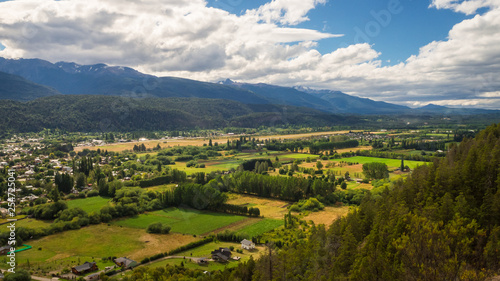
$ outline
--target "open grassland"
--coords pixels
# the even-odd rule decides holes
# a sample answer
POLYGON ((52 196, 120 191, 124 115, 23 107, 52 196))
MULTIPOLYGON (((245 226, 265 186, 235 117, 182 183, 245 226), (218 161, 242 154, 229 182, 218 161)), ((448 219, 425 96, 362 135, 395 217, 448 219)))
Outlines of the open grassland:
POLYGON ((284 214, 288 212, 287 206, 290 205, 290 202, 274 199, 256 197, 256 196, 237 194, 229 194, 227 203, 235 205, 251 207, 257 207, 260 211, 260 215, 266 218, 283 219, 284 214))
POLYGON ((23 227, 35 229, 40 228, 49 228, 52 222, 51 221, 47 221, 39 220, 31 218, 25 218, 27 219, 18 220, 16 223, 16 227, 23 227))
POLYGON ((261 235, 266 232, 270 231, 284 225, 284 221, 283 220, 273 219, 262 219, 255 223, 246 226, 236 231, 240 234, 248 235, 249 238, 252 238, 261 235))
POLYGON ((33 249, 17 253, 16 257, 20 267, 26 267, 28 259, 32 269, 43 274, 68 268, 85 262, 94 260, 98 261, 102 258, 116 256, 116 257, 125 256, 138 261, 146 257, 171 250, 199 239, 190 235, 174 234, 163 235, 155 234, 149 234, 141 229, 128 228, 111 225, 100 224, 90 226, 77 230, 67 231, 38 239, 29 242, 33 249))
MULTIPOLYGON (((390 168, 395 168, 399 167, 401 163, 401 159, 392 159, 384 158, 370 157, 360 156, 357 156, 353 157, 339 159, 335 159, 331 161, 338 162, 342 161, 347 162, 363 164, 367 163, 376 162, 385 163, 390 168)), ((404 160, 404 164, 410 167, 410 169, 414 169, 416 166, 420 165, 424 165, 427 163, 422 161, 418 161, 404 160)))
POLYGON ((93 212, 99 212, 102 207, 107 205, 110 204, 111 200, 110 198, 105 198, 98 196, 94 196, 96 197, 90 197, 82 199, 76 199, 68 201, 67 200, 68 208, 77 208, 77 207, 82 209, 88 213, 93 212))
POLYGON ((347 206, 343 206, 341 207, 325 207, 323 211, 317 212, 312 212, 303 218, 307 221, 312 220, 316 225, 323 224, 327 227, 328 227, 336 220, 346 215, 349 211, 349 207, 347 206))
MULTIPOLYGON (((159 144, 162 148, 178 146, 202 146, 209 143, 209 138, 186 138, 184 139, 175 139, 159 140, 139 141, 124 143, 117 143, 101 146, 83 146, 75 147, 75 152, 79 152, 85 149, 96 150, 98 149, 117 152, 128 150, 133 150, 134 145, 143 144, 148 148, 155 148, 159 144)), ((348 133, 350 131, 332 131, 328 132, 317 132, 298 134, 282 135, 255 136, 251 135, 245 137, 250 137, 263 140, 264 139, 295 139, 308 137, 322 135, 332 135, 348 133)), ((239 139, 239 136, 234 135, 232 136, 228 136, 212 138, 213 143, 217 142, 220 144, 226 143, 228 139, 239 139)))
POLYGON ((142 214, 135 217, 115 221, 113 224, 121 226, 133 228, 146 229, 151 224, 157 222, 161 222, 170 226, 172 232, 200 235, 208 233, 236 222, 244 219, 247 217, 218 213, 207 212, 190 209, 168 208, 168 209, 142 214))

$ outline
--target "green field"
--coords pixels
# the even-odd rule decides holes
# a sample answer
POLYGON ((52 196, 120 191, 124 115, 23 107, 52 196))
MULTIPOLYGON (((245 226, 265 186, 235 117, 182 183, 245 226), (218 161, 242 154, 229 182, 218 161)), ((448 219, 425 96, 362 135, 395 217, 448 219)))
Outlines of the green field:
POLYGON ((111 199, 109 198, 105 198, 98 196, 94 197, 90 197, 82 199, 76 199, 68 201, 67 202, 68 208, 74 208, 78 207, 82 209, 88 213, 93 212, 99 212, 101 208, 109 203, 111 199))
MULTIPOLYGON (((164 235, 154 234, 148 234, 142 229, 127 228, 113 225, 101 224, 97 225, 93 225, 76 230, 67 231, 48 236, 35 240, 28 241, 27 244, 32 246, 32 249, 16 253, 16 257, 19 268, 26 268, 29 260, 30 268, 38 276, 48 275, 51 272, 69 269, 73 266, 81 264, 87 261, 96 261, 101 269, 105 266, 113 265, 113 262, 102 260, 106 257, 114 257, 126 256, 132 259, 139 261, 145 257, 160 253, 166 252, 199 239, 195 238, 191 235, 173 234, 164 235)), ((2 259, 0 256, 0 268, 5 268, 9 266, 6 263, 6 256, 2 259)))
MULTIPOLYGON (((364 164, 366 163, 377 162, 386 163, 389 168, 393 168, 400 167, 401 163, 401 159, 394 159, 382 158, 372 157, 358 156, 354 156, 356 157, 351 157, 339 159, 335 159, 331 161, 339 162, 342 161, 354 163, 364 164)), ((406 165, 412 169, 420 165, 424 165, 427 163, 422 161, 418 161, 404 160, 405 167, 406 165)))
POLYGON ((259 235, 277 228, 283 225, 284 224, 283 220, 271 219, 263 219, 258 222, 251 225, 249 225, 237 231, 238 233, 245 234, 249 236, 249 238, 252 238, 259 235))
POLYGON ((176 256, 197 257, 201 257, 210 258, 212 251, 221 247, 229 248, 230 246, 234 247, 235 251, 232 252, 232 257, 236 256, 241 257, 241 261, 235 261, 231 260, 226 264, 215 262, 211 262, 207 265, 199 265, 195 262, 189 260, 191 259, 166 259, 152 264, 147 266, 155 268, 167 265, 180 265, 182 261, 185 267, 191 269, 199 269, 212 271, 217 270, 222 270, 226 267, 228 268, 236 266, 241 262, 247 261, 252 255, 256 259, 263 252, 262 248, 258 247, 253 251, 243 250, 243 253, 237 253, 235 249, 240 249, 242 245, 238 243, 224 242, 218 242, 216 243, 209 243, 196 248, 192 249, 176 254, 176 256))
POLYGON ((113 222, 113 224, 126 227, 146 229, 151 223, 157 222, 161 222, 170 226, 172 232, 176 232, 186 234, 192 234, 199 235, 210 232, 228 225, 245 219, 247 217, 218 213, 207 212, 190 209, 168 208, 168 209, 142 214, 138 216, 113 222))
POLYGON ((25 218, 27 219, 18 220, 16 223, 16 227, 23 227, 35 229, 40 228, 46 228, 50 227, 51 223, 51 221, 47 221, 39 220, 31 218, 25 218))
POLYGON ((286 154, 278 156, 281 160, 281 158, 286 159, 288 158, 293 159, 305 159, 309 157, 311 159, 316 159, 320 157, 317 155, 301 153, 292 153, 290 154, 286 154))

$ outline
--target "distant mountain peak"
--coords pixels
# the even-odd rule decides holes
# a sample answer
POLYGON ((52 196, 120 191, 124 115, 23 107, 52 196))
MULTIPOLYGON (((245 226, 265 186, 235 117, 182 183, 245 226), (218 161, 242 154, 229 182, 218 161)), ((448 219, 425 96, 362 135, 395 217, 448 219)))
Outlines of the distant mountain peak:
POLYGON ((426 109, 430 110, 437 109, 448 109, 448 107, 437 105, 430 103, 428 105, 418 108, 421 109, 426 109))

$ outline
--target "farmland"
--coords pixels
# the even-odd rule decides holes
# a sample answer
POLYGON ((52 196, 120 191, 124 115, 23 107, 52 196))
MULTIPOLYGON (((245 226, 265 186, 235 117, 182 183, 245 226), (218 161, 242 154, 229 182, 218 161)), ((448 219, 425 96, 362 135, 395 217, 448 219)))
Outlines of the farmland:
MULTIPOLYGON (((76 153, 85 149, 95 150, 99 149, 117 152, 133 149, 134 145, 143 144, 148 148, 155 148, 158 144, 162 147, 189 146, 202 146, 207 144, 209 140, 208 138, 179 138, 175 139, 157 140, 138 141, 123 143, 117 143, 101 146, 81 146, 75 148, 76 153)), ((329 132, 317 132, 298 134, 283 135, 251 136, 260 139, 295 139, 323 135, 331 135, 347 133, 349 131, 333 131, 329 132)), ((224 143, 230 140, 238 138, 240 136, 231 135, 233 136, 228 136, 212 138, 212 142, 224 143)))
POLYGON ((153 254, 168 251, 196 240, 196 238, 189 235, 175 234, 176 233, 166 235, 148 234, 144 230, 110 225, 101 224, 85 227, 79 230, 72 230, 52 235, 36 240, 30 241, 29 244, 34 248, 28 251, 18 252, 17 257, 20 267, 25 267, 28 259, 30 266, 36 272, 43 274, 50 272, 57 272, 62 269, 71 267, 84 262, 93 260, 100 261, 103 257, 118 256, 126 256, 140 261, 143 258, 153 254))
POLYGON ((134 217, 116 221, 112 224, 125 227, 145 229, 152 223, 157 222, 161 222, 171 226, 171 231, 173 232, 186 234, 199 235, 211 232, 218 229, 247 218, 242 216, 237 216, 219 213, 204 212, 192 209, 172 208, 167 209, 143 214, 134 217))
POLYGON ((210 258, 211 256, 210 252, 221 247, 230 248, 228 247, 233 247, 237 249, 241 248, 241 244, 237 243, 225 242, 213 242, 175 255, 188 257, 186 259, 182 258, 170 259, 165 259, 161 261, 155 262, 147 266, 154 268, 157 267, 161 267, 167 265, 181 265, 183 262, 184 267, 192 269, 212 270, 222 270, 227 267, 230 268, 238 265, 239 263, 247 261, 251 255, 255 259, 262 255, 264 251, 264 247, 260 246, 256 247, 254 251, 243 250, 243 253, 239 253, 233 252, 233 257, 236 256, 240 257, 242 259, 239 261, 232 261, 230 260, 228 264, 223 264, 215 262, 211 262, 207 265, 199 265, 195 262, 191 261, 190 257, 201 257, 210 258))
POLYGON ((76 199, 68 201, 67 200, 68 208, 80 208, 86 212, 88 213, 93 212, 98 212, 102 207, 107 205, 110 204, 110 198, 105 198, 98 196, 94 197, 90 197, 83 199, 76 199))

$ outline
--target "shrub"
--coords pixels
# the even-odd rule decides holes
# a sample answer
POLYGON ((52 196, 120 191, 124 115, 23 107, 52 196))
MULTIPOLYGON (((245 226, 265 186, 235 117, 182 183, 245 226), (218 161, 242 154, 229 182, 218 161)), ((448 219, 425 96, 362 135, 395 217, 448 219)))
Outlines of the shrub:
POLYGON ((146 231, 149 233, 166 234, 170 233, 171 227, 160 222, 156 222, 158 223, 153 223, 148 226, 146 231))

